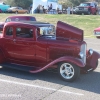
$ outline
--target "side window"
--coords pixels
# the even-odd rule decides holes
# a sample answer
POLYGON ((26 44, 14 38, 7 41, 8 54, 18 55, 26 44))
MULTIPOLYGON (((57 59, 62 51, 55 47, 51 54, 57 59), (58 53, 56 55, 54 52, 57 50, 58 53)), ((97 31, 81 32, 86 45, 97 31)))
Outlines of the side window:
POLYGON ((6 30, 6 35, 9 36, 13 36, 13 27, 7 27, 6 30))
POLYGON ((19 27, 17 27, 16 30, 16 37, 27 38, 33 38, 33 29, 31 28, 19 27))
MULTIPOLYGON (((39 32, 40 32, 40 36, 54 36, 56 31, 54 26, 48 26, 44 27, 40 27, 39 32)), ((37 30, 37 32, 38 32, 38 31, 37 30)))

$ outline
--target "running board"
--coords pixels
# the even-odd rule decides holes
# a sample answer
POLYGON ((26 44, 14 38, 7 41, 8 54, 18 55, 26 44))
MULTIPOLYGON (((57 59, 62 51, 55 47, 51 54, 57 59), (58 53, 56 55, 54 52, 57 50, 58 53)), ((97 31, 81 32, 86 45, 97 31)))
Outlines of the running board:
POLYGON ((93 68, 92 68, 86 71, 88 71, 89 72, 93 70, 93 68))
POLYGON ((15 64, 9 63, 2 63, 4 64, 0 64, 0 66, 4 67, 9 68, 20 70, 29 72, 33 70, 34 71, 39 70, 38 66, 37 68, 34 66, 28 66, 15 64))

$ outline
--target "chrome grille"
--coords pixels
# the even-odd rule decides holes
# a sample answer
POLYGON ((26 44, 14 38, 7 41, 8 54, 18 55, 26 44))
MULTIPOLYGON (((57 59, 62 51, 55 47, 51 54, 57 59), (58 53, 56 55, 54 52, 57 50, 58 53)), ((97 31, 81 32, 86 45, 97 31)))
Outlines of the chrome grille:
POLYGON ((82 44, 81 47, 81 51, 84 55, 84 58, 83 56, 82 60, 86 65, 86 44, 82 44))

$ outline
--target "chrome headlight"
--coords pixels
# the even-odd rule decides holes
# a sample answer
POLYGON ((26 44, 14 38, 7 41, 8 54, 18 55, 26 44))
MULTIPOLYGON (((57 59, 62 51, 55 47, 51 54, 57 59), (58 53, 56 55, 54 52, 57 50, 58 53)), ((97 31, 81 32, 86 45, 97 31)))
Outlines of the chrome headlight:
POLYGON ((79 57, 82 59, 84 56, 85 55, 81 52, 79 53, 79 57))
POLYGON ((88 52, 91 56, 93 54, 93 50, 91 49, 90 48, 88 52))

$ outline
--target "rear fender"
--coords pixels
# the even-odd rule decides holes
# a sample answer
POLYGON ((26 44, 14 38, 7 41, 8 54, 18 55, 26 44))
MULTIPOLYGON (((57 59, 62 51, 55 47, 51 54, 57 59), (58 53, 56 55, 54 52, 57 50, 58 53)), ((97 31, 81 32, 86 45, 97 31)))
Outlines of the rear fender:
POLYGON ((33 71, 29 71, 32 73, 36 73, 44 70, 48 68, 49 68, 55 64, 62 62, 67 62, 72 63, 80 67, 84 67, 85 65, 81 60, 73 57, 65 56, 60 58, 59 58, 51 62, 45 66, 38 70, 33 71))

